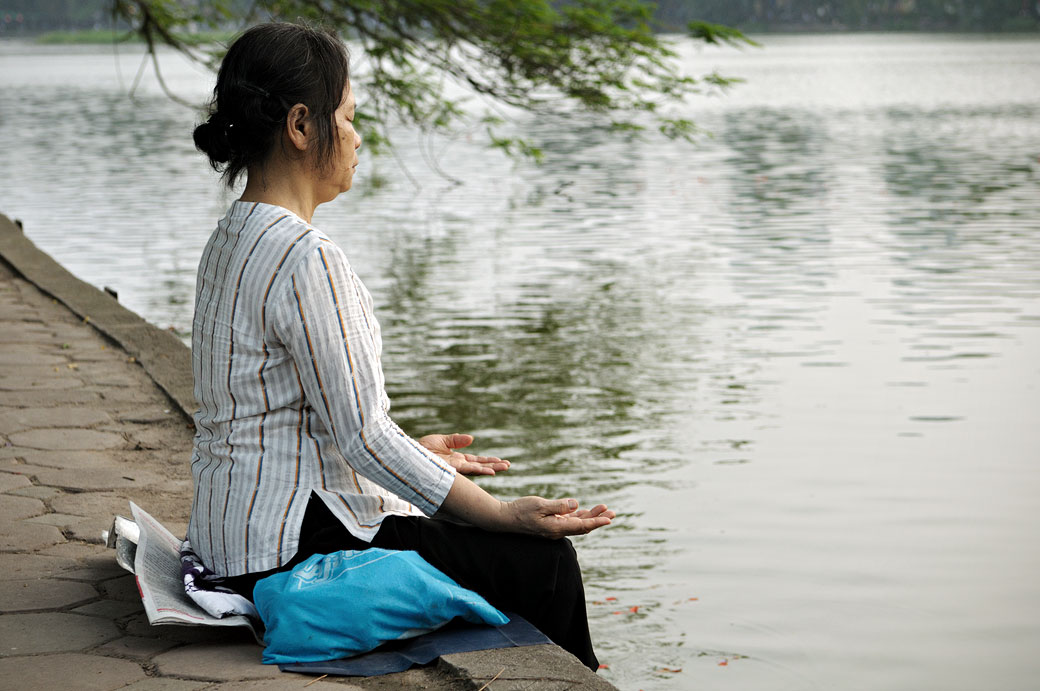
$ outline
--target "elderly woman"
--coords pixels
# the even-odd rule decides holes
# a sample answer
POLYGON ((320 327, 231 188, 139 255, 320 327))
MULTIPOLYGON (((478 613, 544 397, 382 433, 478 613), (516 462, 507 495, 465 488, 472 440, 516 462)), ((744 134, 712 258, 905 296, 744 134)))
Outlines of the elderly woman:
POLYGON ((582 534, 610 523, 615 514, 602 505, 582 511, 574 499, 549 500, 532 496, 507 502, 496 499, 464 476, 506 470, 508 461, 456 452, 473 441, 468 435, 431 435, 414 441, 390 419, 380 360, 381 338, 370 295, 351 267, 345 253, 310 221, 316 208, 351 188, 362 137, 354 130, 355 106, 344 44, 332 34, 293 24, 263 24, 248 30, 232 44, 220 68, 209 120, 196 128, 193 139, 230 187, 244 172, 247 185, 207 242, 198 271, 192 354, 198 410, 192 464, 194 495, 188 538, 203 562, 247 598, 260 578, 291 568, 311 555, 372 547, 416 551, 430 564, 500 608, 519 613, 592 669, 598 668, 589 635, 581 576, 568 535, 582 534))

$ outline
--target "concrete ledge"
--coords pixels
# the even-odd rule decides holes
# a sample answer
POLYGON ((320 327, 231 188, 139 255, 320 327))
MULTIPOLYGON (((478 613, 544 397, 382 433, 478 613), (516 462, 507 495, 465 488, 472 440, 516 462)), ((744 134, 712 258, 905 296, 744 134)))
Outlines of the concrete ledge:
POLYGON ((194 398, 190 349, 173 334, 158 328, 118 303, 115 298, 74 276, 26 237, 21 228, 0 213, 0 257, 16 272, 43 292, 57 300, 135 358, 161 389, 174 401, 184 414, 190 418, 198 407, 194 398))

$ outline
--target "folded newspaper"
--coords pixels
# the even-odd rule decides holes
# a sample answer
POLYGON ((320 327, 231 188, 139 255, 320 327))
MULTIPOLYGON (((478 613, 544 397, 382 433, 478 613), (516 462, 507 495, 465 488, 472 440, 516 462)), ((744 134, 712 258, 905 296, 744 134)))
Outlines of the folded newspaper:
POLYGON ((180 550, 182 541, 134 503, 130 502, 133 519, 116 516, 111 529, 101 535, 109 547, 115 549, 117 562, 124 568, 134 574, 149 623, 153 625, 168 624, 218 626, 243 626, 249 628, 258 642, 262 643, 262 638, 252 620, 245 616, 232 615, 219 618, 211 615, 199 606, 186 594, 181 571, 180 550))

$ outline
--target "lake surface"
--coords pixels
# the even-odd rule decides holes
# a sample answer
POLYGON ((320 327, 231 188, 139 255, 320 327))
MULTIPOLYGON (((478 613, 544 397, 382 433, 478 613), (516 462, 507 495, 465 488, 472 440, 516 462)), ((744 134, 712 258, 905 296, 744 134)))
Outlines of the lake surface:
MULTIPOLYGON (((714 136, 694 146, 609 133, 592 124, 516 116, 510 124, 548 152, 544 166, 512 161, 484 148, 480 129, 440 138, 401 130, 397 158, 362 158, 354 191, 318 211, 314 221, 342 245, 375 297, 384 331, 388 382, 397 420, 412 433, 470 431, 483 450, 513 459, 513 470, 482 484, 508 497, 531 493, 607 502, 621 514, 613 526, 576 540, 586 575, 591 622, 606 677, 623 689, 1026 689, 1040 678, 1040 42, 1036 37, 903 35, 764 36, 762 50, 681 48, 682 58, 696 74, 715 68, 748 81, 723 97, 691 101, 688 112, 714 136)), ((160 326, 189 331, 196 263, 209 233, 231 199, 190 143, 194 114, 163 98, 147 72, 133 102, 126 95, 140 60, 139 49, 47 47, 0 42, 0 212, 24 220, 27 235, 82 279, 118 290, 121 302, 160 326)), ((166 55, 164 76, 178 94, 202 101, 213 77, 166 55)))

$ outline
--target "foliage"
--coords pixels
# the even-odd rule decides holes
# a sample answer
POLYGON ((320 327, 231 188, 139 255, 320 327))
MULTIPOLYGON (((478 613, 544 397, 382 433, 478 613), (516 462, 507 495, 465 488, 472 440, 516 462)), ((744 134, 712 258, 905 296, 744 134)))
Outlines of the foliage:
MULTIPOLYGON (((138 34, 125 30, 101 29, 83 29, 68 31, 52 31, 37 35, 33 40, 36 44, 47 45, 106 45, 116 43, 133 43, 143 41, 138 34)), ((226 31, 210 31, 206 32, 178 33, 178 38, 184 42, 199 45, 226 42, 233 38, 233 33, 226 31)))
MULTIPOLYGON (((233 22, 241 26, 264 19, 305 20, 330 26, 363 51, 352 78, 366 99, 361 122, 369 146, 387 143, 387 125, 395 119, 433 129, 445 129, 466 121, 486 127, 491 143, 508 151, 536 156, 540 153, 521 140, 498 135, 503 105, 539 113, 556 113, 576 109, 601 115, 605 125, 631 130, 655 127, 669 136, 690 138, 695 130, 692 122, 668 112, 667 104, 679 104, 692 94, 724 88, 731 81, 716 74, 698 78, 680 72, 667 38, 654 33, 654 4, 639 0, 256 0, 243 12, 240 1, 218 0, 204 3, 187 0, 112 0, 115 16, 143 38, 153 55, 157 45, 169 45, 197 60, 215 64, 221 56, 185 42, 176 32, 191 27, 219 28, 233 22)), ((751 43, 739 31, 717 26, 699 33, 697 37, 710 42, 751 43)))

